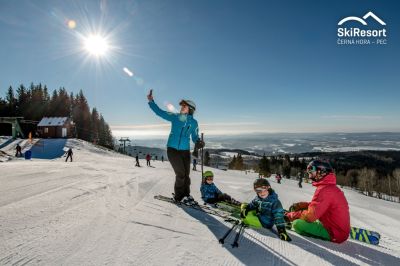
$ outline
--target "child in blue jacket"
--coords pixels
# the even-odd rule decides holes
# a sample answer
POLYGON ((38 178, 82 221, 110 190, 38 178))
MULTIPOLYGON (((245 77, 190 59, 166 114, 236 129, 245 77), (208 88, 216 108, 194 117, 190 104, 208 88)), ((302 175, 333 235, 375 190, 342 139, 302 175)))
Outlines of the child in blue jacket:
POLYGON ((223 202, 221 201, 227 202, 233 205, 239 206, 242 204, 225 193, 222 193, 213 182, 214 175, 212 171, 206 171, 203 175, 203 179, 204 181, 201 186, 200 190, 201 192, 202 198, 205 203, 214 204, 218 202, 223 202))
POLYGON ((259 178, 253 182, 254 189, 257 195, 249 204, 242 204, 241 209, 241 217, 244 218, 247 216, 250 211, 254 210, 262 226, 268 229, 272 228, 274 224, 276 225, 280 239, 287 241, 291 241, 291 239, 287 233, 286 234, 284 215, 284 210, 281 203, 278 198, 278 196, 275 192, 271 187, 267 179, 259 178))

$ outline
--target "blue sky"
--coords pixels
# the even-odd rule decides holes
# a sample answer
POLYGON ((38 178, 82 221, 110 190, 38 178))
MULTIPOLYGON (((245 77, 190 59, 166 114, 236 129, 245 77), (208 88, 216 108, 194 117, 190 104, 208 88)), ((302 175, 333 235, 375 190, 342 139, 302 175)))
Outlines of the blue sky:
MULTIPOLYGON (((168 125, 152 113, 147 105, 146 94, 149 88, 153 88, 156 102, 165 109, 166 102, 177 106, 181 98, 193 99, 199 107, 196 116, 204 133, 215 135, 272 132, 327 132, 400 131, 400 108, 398 103, 400 78, 399 4, 395 1, 223 1, 179 0, 157 1, 82 1, 56 0, 30 1, 24 0, 4 1, 0 2, 1 65, 0 96, 4 98, 7 87, 40 82, 53 90, 63 86, 72 92, 83 90, 91 106, 97 106, 117 135, 134 135, 149 136, 166 134, 168 125), (385 22, 388 33, 386 45, 338 45, 336 33, 340 19, 350 16, 362 17, 370 10, 385 22), (82 37, 97 31, 106 36, 112 49, 103 57, 97 58, 89 55, 83 48, 82 37), (77 26, 71 30, 65 23, 73 19, 77 26), (131 78, 121 70, 126 67, 135 74, 131 78)), ((382 27, 369 19, 367 29, 382 27)), ((350 21, 348 26, 361 26, 350 21)))

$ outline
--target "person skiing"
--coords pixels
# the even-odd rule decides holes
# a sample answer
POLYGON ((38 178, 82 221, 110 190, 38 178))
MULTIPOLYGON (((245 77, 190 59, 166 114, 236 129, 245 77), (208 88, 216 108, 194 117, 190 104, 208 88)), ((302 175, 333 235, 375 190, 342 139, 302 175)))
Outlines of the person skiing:
POLYGON ((175 173, 174 196, 174 200, 179 202, 182 201, 186 203, 196 203, 190 193, 190 152, 190 136, 196 147, 203 148, 205 144, 199 137, 198 130, 198 122, 193 116, 196 109, 196 106, 194 102, 190 100, 181 100, 180 103, 181 108, 180 113, 173 113, 162 110, 154 101, 151 89, 147 97, 149 106, 153 112, 162 118, 170 122, 171 122, 171 132, 170 132, 167 144, 167 155, 170 162, 175 173))
POLYGON ((140 167, 139 158, 138 153, 135 158, 136 160, 135 168, 136 167, 140 167))
POLYGON ((147 154, 146 156, 146 160, 147 166, 151 166, 151 158, 150 154, 147 154))
POLYGON ((327 162, 319 160, 312 160, 307 167, 307 173, 312 181, 312 185, 317 187, 311 202, 298 202, 290 206, 289 212, 285 213, 285 219, 293 223, 291 225, 296 232, 300 234, 338 243, 342 243, 348 239, 350 231, 350 219, 348 203, 343 193, 336 185, 336 177, 330 164, 327 162))
POLYGON ((303 188, 302 187, 303 174, 300 172, 299 171, 297 176, 298 180, 298 184, 299 188, 303 188))
POLYGON ((291 241, 290 237, 287 233, 285 227, 284 210, 276 192, 272 189, 268 180, 263 178, 257 178, 253 184, 253 188, 257 195, 249 204, 242 204, 241 209, 241 218, 245 218, 249 215, 253 215, 254 212, 262 226, 268 229, 272 228, 274 224, 276 225, 280 239, 286 241, 291 241))
POLYGON ((191 163, 193 163, 193 167, 192 170, 197 171, 196 166, 197 166, 197 162, 196 158, 193 158, 193 162, 191 163))
POLYGON ((21 147, 18 143, 16 147, 16 152, 15 157, 19 157, 18 156, 22 157, 22 151, 21 153, 22 149, 21 147))
POLYGON ((72 148, 69 148, 67 152, 66 151, 67 156, 65 162, 67 162, 68 158, 70 158, 70 162, 72 162, 72 154, 73 156, 72 148))
POLYGON ((240 202, 234 199, 230 196, 227 194, 220 191, 214 183, 213 181, 214 177, 214 175, 212 171, 206 171, 203 175, 203 181, 200 188, 202 198, 205 203, 214 204, 222 201, 230 203, 233 205, 240 206, 241 204, 240 202))
POLYGON ((162 156, 161 159, 162 162, 164 162, 164 156, 162 156))
POLYGON ((276 174, 275 178, 276 178, 277 183, 281 184, 279 183, 281 183, 281 178, 282 180, 281 174, 276 174))

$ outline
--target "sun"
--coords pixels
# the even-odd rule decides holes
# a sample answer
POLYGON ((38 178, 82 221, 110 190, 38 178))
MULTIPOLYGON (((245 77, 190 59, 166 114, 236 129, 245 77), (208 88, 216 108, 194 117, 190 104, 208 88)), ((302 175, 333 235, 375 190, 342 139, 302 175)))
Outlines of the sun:
POLYGON ((84 49, 92 55, 99 57, 106 55, 106 54, 109 49, 109 44, 107 43, 107 39, 104 37, 99 35, 95 35, 91 34, 86 38, 84 40, 84 49))

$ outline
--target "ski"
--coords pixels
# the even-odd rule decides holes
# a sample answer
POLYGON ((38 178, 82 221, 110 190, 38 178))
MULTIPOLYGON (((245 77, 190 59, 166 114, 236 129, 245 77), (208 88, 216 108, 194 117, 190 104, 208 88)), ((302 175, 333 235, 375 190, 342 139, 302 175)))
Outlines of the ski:
POLYGON ((178 202, 173 199, 172 197, 168 197, 161 195, 157 195, 153 197, 158 200, 169 202, 178 206, 193 208, 193 209, 201 211, 211 215, 217 216, 225 219, 230 217, 231 214, 228 212, 213 208, 207 205, 191 204, 186 204, 182 202, 178 202))
POLYGON ((229 203, 225 202, 219 202, 215 204, 215 207, 220 210, 230 213, 230 216, 235 218, 240 219, 240 213, 241 211, 239 206, 233 205, 229 203))

